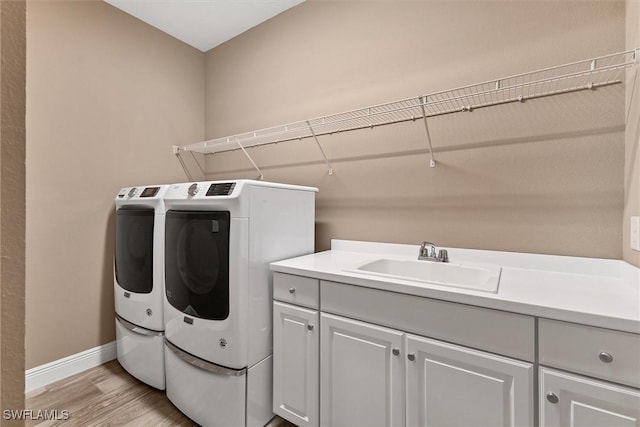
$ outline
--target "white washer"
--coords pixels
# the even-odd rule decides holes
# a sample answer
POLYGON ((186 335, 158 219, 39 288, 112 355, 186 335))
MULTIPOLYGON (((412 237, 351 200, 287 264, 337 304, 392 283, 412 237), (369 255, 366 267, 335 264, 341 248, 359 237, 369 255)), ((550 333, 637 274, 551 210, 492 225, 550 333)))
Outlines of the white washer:
POLYGON ((246 180, 172 184, 165 194, 165 288, 165 349, 167 396, 182 412, 202 426, 263 426, 272 418, 272 319, 271 315, 272 281, 268 266, 270 262, 314 252, 315 188, 246 180))
POLYGON ((114 273, 114 294, 115 298, 117 359, 126 371, 138 379, 158 389, 165 390, 165 375, 163 341, 164 337, 163 299, 164 225, 165 211, 163 201, 163 197, 169 186, 157 185, 153 186, 129 187, 120 190, 116 197, 116 227, 114 273))

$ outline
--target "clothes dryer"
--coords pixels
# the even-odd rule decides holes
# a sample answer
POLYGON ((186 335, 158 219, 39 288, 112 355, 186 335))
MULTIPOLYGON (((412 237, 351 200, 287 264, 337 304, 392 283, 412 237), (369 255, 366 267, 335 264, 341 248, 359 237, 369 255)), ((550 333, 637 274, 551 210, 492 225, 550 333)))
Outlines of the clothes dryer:
POLYGON ((165 195, 165 349, 167 396, 182 412, 202 426, 263 426, 272 418, 272 283, 269 262, 314 252, 315 188, 246 180, 172 184, 165 195))
POLYGON ((120 364, 133 376, 158 389, 165 390, 165 376, 163 342, 164 334, 163 304, 164 222, 165 214, 163 198, 168 186, 156 185, 157 186, 130 187, 121 189, 116 196, 116 224, 114 274, 114 293, 115 297, 117 358, 120 364))

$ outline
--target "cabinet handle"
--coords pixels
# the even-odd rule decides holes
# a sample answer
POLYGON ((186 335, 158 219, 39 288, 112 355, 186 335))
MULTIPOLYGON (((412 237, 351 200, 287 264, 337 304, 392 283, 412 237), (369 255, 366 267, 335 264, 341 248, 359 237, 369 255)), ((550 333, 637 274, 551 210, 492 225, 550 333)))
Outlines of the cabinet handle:
POLYGON ((613 356, 609 353, 604 351, 599 353, 599 360, 603 362, 604 363, 611 363, 613 360, 613 356))
POLYGON ((394 348, 392 351, 393 355, 398 356, 400 354, 400 350, 398 348, 394 348))
POLYGON ((415 353, 409 353, 407 356, 408 360, 413 361, 415 360, 415 353))
POLYGON ((549 402, 553 404, 557 404, 559 400, 558 396, 554 393, 552 392, 550 392, 546 394, 546 397, 549 402))
POLYGON ((311 331, 314 329, 314 325, 308 324, 307 323, 307 328, 310 332, 311 331))
POLYGON ((294 294, 295 292, 295 288, 289 288, 289 292, 290 294, 294 294))

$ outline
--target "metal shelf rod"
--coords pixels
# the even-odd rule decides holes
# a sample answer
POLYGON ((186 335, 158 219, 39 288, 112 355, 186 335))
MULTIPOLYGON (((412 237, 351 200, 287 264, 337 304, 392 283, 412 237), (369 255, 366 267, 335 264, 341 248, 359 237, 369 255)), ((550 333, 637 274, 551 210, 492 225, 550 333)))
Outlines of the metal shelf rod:
MULTIPOLYGON (((431 117, 497 105, 600 87, 623 82, 615 75, 626 68, 638 63, 640 48, 628 51, 547 68, 430 94, 358 109, 282 126, 273 127, 224 138, 220 138, 180 147, 178 151, 193 151, 208 154, 242 149, 258 171, 262 173, 245 150, 247 148, 309 138, 314 138, 319 147, 331 174, 332 167, 323 149, 318 140, 318 136, 403 122, 431 117), (575 71, 576 66, 584 67, 575 71), (565 71, 558 75, 557 70, 565 71)), ((429 126, 425 123, 428 141, 430 144, 429 126)), ((433 152, 431 144, 429 150, 433 152)))
MULTIPOLYGON (((314 135, 306 135, 304 136, 297 136, 260 143, 253 145, 247 145, 246 148, 258 146, 267 146, 287 142, 312 138, 314 135)), ((373 127, 369 124, 351 127, 337 131, 316 132, 315 136, 322 136, 349 131, 367 129, 373 127)), ((501 100, 485 104, 479 104, 472 107, 473 110, 499 105, 523 101, 517 98, 511 99, 501 100)), ((404 118, 391 121, 387 121, 372 125, 375 127, 412 121, 424 118, 421 116, 404 118)), ((461 110, 451 110, 428 114, 427 117, 434 117, 457 113, 461 110)), ((558 93, 546 93, 544 94, 531 95, 522 100, 528 100, 557 95, 558 93)), ((560 90, 560 93, 566 93, 577 92, 592 89, 587 87, 560 90)), ((594 85, 593 88, 607 86, 622 83, 619 81, 613 81, 594 85)), ((236 151, 241 148, 231 148, 217 151, 216 153, 221 152, 236 151)))

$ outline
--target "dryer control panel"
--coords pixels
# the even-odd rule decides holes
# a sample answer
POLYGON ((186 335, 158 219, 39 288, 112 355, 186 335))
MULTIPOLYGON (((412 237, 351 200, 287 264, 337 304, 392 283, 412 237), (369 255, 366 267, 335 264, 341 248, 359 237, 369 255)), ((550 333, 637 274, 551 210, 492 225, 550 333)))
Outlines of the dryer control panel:
POLYGON ((150 187, 144 187, 141 189, 137 187, 124 188, 120 190, 117 195, 116 199, 121 199, 144 198, 153 198, 160 199, 162 195, 161 193, 162 186, 152 186, 150 187))
POLYGON ((230 195, 233 191, 235 187, 235 182, 231 182, 227 183, 215 183, 211 184, 207 191, 206 196, 226 196, 230 195))
POLYGON ((160 187, 146 187, 142 192, 140 196, 141 198, 148 197, 155 197, 160 189, 160 187))

